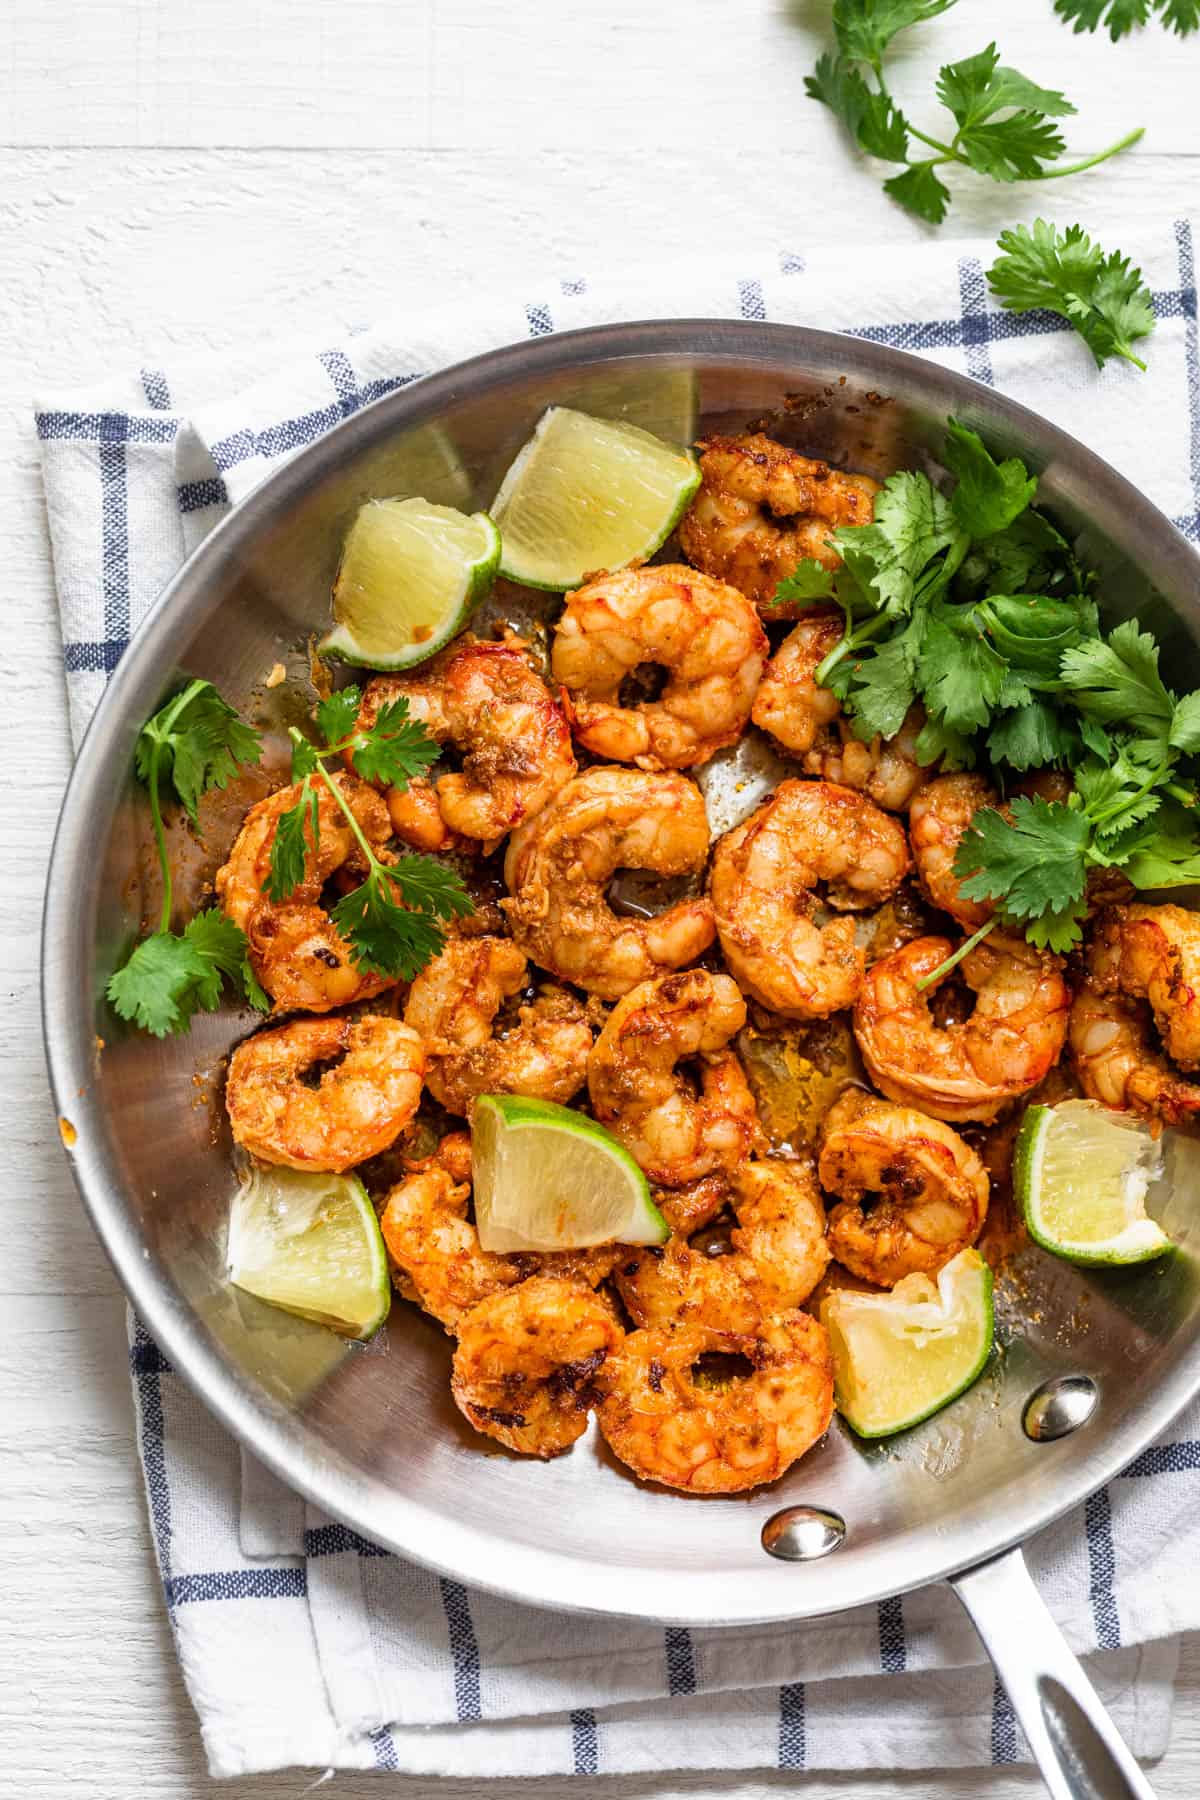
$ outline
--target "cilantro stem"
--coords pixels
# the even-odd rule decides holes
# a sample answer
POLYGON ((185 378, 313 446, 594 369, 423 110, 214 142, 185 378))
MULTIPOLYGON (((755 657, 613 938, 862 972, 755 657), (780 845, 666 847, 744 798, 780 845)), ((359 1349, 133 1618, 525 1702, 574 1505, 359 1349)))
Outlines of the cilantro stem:
POLYGON ((173 904, 173 885, 159 796, 158 780, 162 743, 155 741, 147 779, 150 808, 163 886, 163 901, 159 927, 159 934, 169 933, 173 904))
POLYGON ((1130 132, 1108 148, 1091 156, 1064 167, 1057 167, 1045 170, 1039 174, 1026 179, 1043 181, 1066 177, 1086 171, 1128 148, 1138 141, 1144 136, 1145 128, 1139 127, 1130 132))
POLYGON ((932 972, 918 981, 916 987, 918 992, 923 992, 956 967, 998 924, 998 918, 993 916, 959 946, 957 950, 932 972))
POLYGON ((381 871, 383 867, 362 830, 353 812, 323 763, 318 763, 316 772, 328 788, 344 815, 367 860, 368 868, 381 871))
POLYGON ((816 668, 813 678, 817 685, 827 685, 827 677, 844 659, 863 644, 868 642, 893 623, 889 615, 879 613, 851 632, 847 632, 816 668))

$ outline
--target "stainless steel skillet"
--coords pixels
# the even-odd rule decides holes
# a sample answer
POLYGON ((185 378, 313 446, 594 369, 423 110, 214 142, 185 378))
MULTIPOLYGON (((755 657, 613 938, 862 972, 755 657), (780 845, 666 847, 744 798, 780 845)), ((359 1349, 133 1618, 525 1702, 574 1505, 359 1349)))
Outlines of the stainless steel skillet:
MULTIPOLYGON (((877 473, 933 454, 951 412, 1041 471, 1043 499, 1102 574, 1105 607, 1154 619, 1174 685, 1200 685, 1200 564, 1167 520, 1099 458, 1027 410, 933 364, 859 340, 779 326, 688 320, 609 327, 536 341, 483 356, 375 403, 299 454, 236 509, 173 581, 118 667, 80 753, 55 840, 44 923, 44 1018, 51 1079, 83 1201, 143 1322, 220 1419, 289 1483, 372 1539, 465 1580, 524 1601, 568 1609, 706 1625, 809 1619, 949 1577, 980 1628, 1054 1794, 1070 1800, 1150 1793, 1026 1578, 1016 1545, 1104 1484, 1155 1438, 1200 1387, 1200 1298, 1188 1171, 1180 1171, 1161 1216, 1182 1247, 1177 1257, 1136 1271, 1082 1272, 1030 1250, 1003 1283, 1005 1352, 973 1391, 946 1413, 886 1447, 865 1447, 837 1429, 767 1495, 695 1502, 639 1487, 591 1439, 548 1467, 479 1452, 447 1399, 445 1337, 411 1308, 395 1307, 384 1341, 360 1351, 238 1296, 223 1283, 223 1226, 231 1184, 228 1146, 193 1081, 197 1063, 212 1070, 247 1022, 233 1014, 200 1019, 190 1038, 164 1043, 121 1031, 102 1003, 103 983, 141 915, 146 823, 129 772, 136 730, 180 670, 209 677, 245 712, 271 712, 283 690, 262 691, 263 675, 322 621, 342 531, 364 497, 407 490, 482 505, 542 409, 555 401, 655 424, 692 386, 703 423, 787 412, 786 428, 804 448, 877 473), (763 1528, 783 1509, 832 1510, 846 1525, 834 1553, 786 1563, 763 1552, 763 1528), (1030 1395, 1060 1377, 1084 1377, 1098 1396, 1089 1421, 1061 1437, 1036 1441, 1022 1427, 1030 1395)), ((773 1527, 775 1552, 823 1549, 837 1532, 804 1514, 773 1527)), ((209 820, 209 855, 195 882, 210 876, 235 827, 229 811, 209 820)))

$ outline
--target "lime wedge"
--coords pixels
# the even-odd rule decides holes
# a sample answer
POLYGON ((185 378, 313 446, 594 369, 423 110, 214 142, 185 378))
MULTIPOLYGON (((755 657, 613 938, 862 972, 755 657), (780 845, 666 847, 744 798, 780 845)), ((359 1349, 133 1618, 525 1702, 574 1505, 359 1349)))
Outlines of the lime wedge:
POLYGON ((1163 1171, 1162 1149, 1144 1122, 1086 1100, 1068 1100, 1055 1106, 1033 1105, 1026 1109, 1014 1152, 1014 1191, 1030 1235, 1042 1248, 1069 1261, 1085 1265, 1128 1264, 1149 1260, 1171 1249, 1171 1240, 1146 1213, 1147 1187, 1163 1171))
POLYGON ((659 1244, 669 1237, 668 1225, 652 1202, 646 1177, 631 1156, 599 1124, 564 1106, 525 1097, 485 1095, 476 1102, 472 1124, 473 1174, 476 1225, 481 1246, 488 1252, 536 1251, 545 1252, 610 1243, 659 1244))
POLYGON ((355 1176, 296 1171, 283 1167, 256 1166, 244 1181, 233 1203, 228 1234, 228 1272, 234 1285, 286 1311, 326 1324, 344 1335, 360 1339, 370 1337, 388 1316, 391 1294, 385 1249, 376 1216, 361 1182, 355 1176))
POLYGON ((682 515, 700 483, 700 468, 689 451, 676 449, 636 426, 602 419, 560 406, 547 410, 507 473, 491 510, 502 536, 501 573, 522 585, 559 591, 579 585, 590 574, 619 569, 655 554, 682 515))
POLYGON ((401 669, 429 657, 459 631, 494 581, 500 554, 500 538, 487 513, 469 515, 416 497, 369 501, 360 509, 346 539, 332 594, 334 629, 321 641, 320 652, 354 663, 385 670, 401 669))
POLYGON ((941 1271, 936 1282, 921 1272, 903 1278, 890 1292, 870 1294, 841 1289, 831 1292, 821 1304, 821 1319, 830 1335, 835 1373, 835 1401, 842 1416, 858 1435, 872 1439, 905 1430, 944 1407, 975 1381, 986 1362, 993 1340, 992 1273, 975 1250, 960 1251, 941 1271))

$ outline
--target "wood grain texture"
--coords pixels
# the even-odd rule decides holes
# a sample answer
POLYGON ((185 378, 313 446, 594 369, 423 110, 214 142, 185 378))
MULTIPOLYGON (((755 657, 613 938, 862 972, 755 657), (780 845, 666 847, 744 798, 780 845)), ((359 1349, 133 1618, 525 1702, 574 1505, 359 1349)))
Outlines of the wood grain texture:
MULTIPOLYGON (((714 244, 799 249, 853 234, 883 244, 919 240, 925 230, 893 208, 800 87, 828 13, 826 0, 784 6, 763 0, 605 0, 504 0, 207 0, 10 0, 0 11, 0 343, 0 535, 7 561, 0 662, 6 694, 33 695, 32 706, 0 708, 0 836, 4 857, 0 976, 7 1014, 0 1055, 7 1193, 0 1324, 0 1769, 22 1800, 172 1800, 220 1791, 231 1800, 302 1794, 313 1777, 298 1772, 223 1785, 208 1780, 154 1577, 133 1445, 121 1297, 72 1191, 46 1094, 38 1019, 37 942, 43 871, 70 752, 29 397, 128 363, 168 363, 215 350, 239 360, 265 338, 319 334, 399 306, 477 296, 486 280, 571 272, 619 257, 672 260, 714 244)), ((1124 46, 1070 36, 1044 0, 1009 0, 1002 13, 968 3, 911 39, 896 81, 901 94, 927 95, 937 62, 976 49, 994 28, 1009 59, 1078 102, 1071 141, 1092 150, 1137 122, 1152 126, 1145 146, 1103 172, 1046 190, 998 189, 964 178, 951 230, 983 235, 1049 204, 1137 249, 1131 219, 1194 208, 1198 162, 1191 80, 1200 49, 1152 30, 1124 46)), ((1031 1800, 1041 1789, 1030 1774, 809 1777, 807 1791, 837 1800, 1031 1800)), ((571 1800, 761 1800, 795 1791, 794 1776, 574 1780, 571 1800)), ((1163 1800, 1191 1800, 1200 1789, 1200 1649, 1187 1646, 1172 1750, 1154 1776, 1163 1800)), ((330 1788, 342 1800, 377 1800, 381 1791, 466 1800, 473 1784, 341 1777, 330 1788)), ((493 1800, 516 1800, 516 1783, 495 1782, 493 1800)))

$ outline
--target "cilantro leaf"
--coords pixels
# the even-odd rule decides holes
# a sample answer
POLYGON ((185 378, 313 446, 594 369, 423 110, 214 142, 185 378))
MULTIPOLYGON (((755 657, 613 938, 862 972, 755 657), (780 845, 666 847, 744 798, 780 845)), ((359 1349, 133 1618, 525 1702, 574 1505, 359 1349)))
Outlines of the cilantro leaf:
POLYGON ((1040 87, 1014 69, 1001 66, 997 46, 993 43, 976 55, 941 68, 937 84, 938 97, 953 115, 961 129, 967 130, 994 117, 997 112, 1012 108, 1049 117, 1071 115, 1077 110, 1060 92, 1040 87))
POLYGON ((988 736, 988 752, 993 761, 1021 771, 1068 762, 1079 747, 1077 737, 1055 706, 1042 699, 1031 698, 1028 702, 1002 714, 993 723, 988 736))
POLYGON ((1136 619, 1123 622, 1111 634, 1107 642, 1100 638, 1090 639, 1064 652, 1060 673, 1080 711, 1104 724, 1120 724, 1135 727, 1139 735, 1166 743, 1174 713, 1174 700, 1158 675, 1158 644, 1150 633, 1140 632, 1136 619))
POLYGON ((1055 0, 1055 10, 1063 19, 1073 21, 1075 32, 1094 31, 1104 23, 1113 42, 1149 21, 1152 6, 1160 15, 1163 22, 1182 36, 1200 28, 1200 0, 1055 0))
POLYGON ((930 618, 923 645, 923 683, 926 705, 952 729, 964 734, 987 724, 1005 683, 1006 665, 978 628, 973 609, 937 607, 930 618))
POLYGON ((225 978, 246 989, 246 940, 240 929, 216 908, 197 914, 179 935, 161 931, 139 942, 123 966, 112 974, 105 992, 118 1015, 161 1038, 184 1030, 196 1012, 216 1010, 225 978))
POLYGON ((326 745, 332 746, 339 743, 350 734, 354 728, 361 703, 361 694, 358 686, 348 686, 332 694, 317 705, 315 715, 317 726, 326 745))
POLYGON ((1194 812, 1168 800, 1150 823, 1140 829, 1122 862, 1123 871, 1139 889, 1167 887, 1200 883, 1200 848, 1197 841, 1197 822, 1194 812))
POLYGON ((1186 753, 1200 751, 1200 689, 1187 695, 1176 703, 1169 730, 1168 741, 1172 747, 1186 753))
POLYGON ((885 161, 904 162, 907 156, 908 130, 904 117, 887 94, 869 87, 857 69, 843 57, 825 53, 819 59, 813 75, 805 79, 805 88, 809 96, 829 107, 864 151, 885 161))
POLYGON ((835 597, 840 571, 829 569, 814 559, 803 559, 794 571, 778 583, 770 604, 772 608, 791 604, 806 606, 835 597))
POLYGON ((848 568, 860 583, 873 589, 882 611, 903 616, 912 610, 917 579, 937 555, 962 538, 948 501, 924 474, 903 471, 890 477, 876 495, 874 521, 872 525, 846 528, 834 533, 833 541, 845 559, 848 568))
POLYGON ((917 762, 924 768, 940 761, 943 771, 954 771, 974 768, 976 759, 971 737, 951 730, 942 720, 927 718, 916 739, 914 750, 917 762))
POLYGON ((949 418, 941 460, 958 481, 950 505, 959 526, 973 538, 985 538, 1005 529, 1033 503, 1038 483, 1016 457, 997 465, 977 433, 949 418))
POLYGON ((927 21, 950 9, 957 0, 833 0, 833 26, 839 49, 848 61, 864 61, 877 68, 884 52, 898 32, 914 24, 927 21))
POLYGON ((402 696, 381 707, 371 727, 355 733, 351 740, 354 766, 358 774, 370 782, 382 782, 391 787, 406 788, 410 781, 423 775, 440 755, 439 745, 422 722, 410 717, 408 700, 402 696))
POLYGON ((1133 353, 1132 344, 1149 335, 1155 322, 1152 297, 1138 269, 1117 252, 1106 255, 1077 224, 1060 233, 1051 223, 1039 218, 1031 229, 1021 226, 1001 233, 997 247, 1003 253, 986 273, 989 285, 1005 309, 1019 312, 1046 309, 1063 316, 1087 343, 1099 367, 1111 356, 1122 357, 1144 370, 1145 364, 1133 353))
POLYGON ((285 901, 305 880, 310 852, 315 858, 319 845, 319 796, 306 779, 297 803, 281 816, 277 824, 271 850, 269 871, 265 886, 268 897, 275 902, 285 901))
POLYGON ((852 665, 848 694, 853 708, 852 725, 856 735, 866 742, 878 735, 889 739, 898 733, 915 697, 914 683, 904 638, 897 636, 873 654, 852 665))
POLYGON ((941 159, 930 159, 909 165, 901 174, 892 177, 883 183, 884 190, 907 210, 931 224, 940 224, 945 217, 951 196, 949 189, 935 172, 941 159))
POLYGON ((1132 741, 1117 748, 1109 762, 1087 757, 1074 771, 1075 787, 1091 820, 1097 839, 1111 837, 1148 818, 1158 810, 1162 799, 1158 786, 1168 772, 1164 753, 1153 744, 1132 741))
POLYGON ((349 943, 357 966, 366 971, 412 979, 444 945, 445 935, 437 921, 468 914, 474 908, 453 871, 425 856, 404 856, 393 865, 372 867, 365 882, 338 902, 331 915, 338 930, 349 943), (397 890, 406 904, 396 900, 397 890))
POLYGON ((977 812, 960 842, 953 868, 966 898, 999 902, 1006 916, 1017 921, 1036 920, 1048 913, 1067 915, 1084 896, 1090 826, 1085 814, 1060 802, 1020 796, 1009 805, 1010 818, 991 808, 977 812))
POLYGON ((224 788, 236 773, 239 764, 256 764, 262 755, 260 735, 244 723, 209 682, 196 679, 158 710, 141 730, 135 749, 135 765, 140 778, 149 784, 154 771, 170 782, 194 824, 198 823, 198 798, 211 788, 224 788))
POLYGON ((1042 513, 1029 509, 1021 513, 1005 529, 974 543, 956 578, 956 588, 965 595, 974 592, 984 595, 1059 594, 1067 590, 1080 610, 1091 605, 1090 622, 1095 629, 1095 608, 1080 591, 1083 579, 1066 540, 1042 513))

